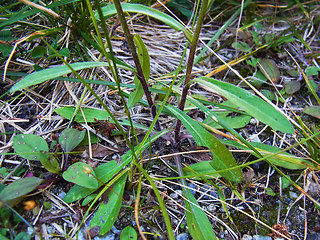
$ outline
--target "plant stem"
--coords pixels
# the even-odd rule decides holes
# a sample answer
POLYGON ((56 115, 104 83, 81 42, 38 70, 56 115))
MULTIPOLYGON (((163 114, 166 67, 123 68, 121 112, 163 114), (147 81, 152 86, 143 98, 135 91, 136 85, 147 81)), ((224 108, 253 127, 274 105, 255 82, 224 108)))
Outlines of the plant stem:
MULTIPOLYGON (((203 0, 202 2, 200 11, 197 23, 190 47, 190 52, 187 64, 187 68, 185 77, 185 81, 179 106, 179 109, 183 111, 185 106, 186 99, 189 88, 189 83, 191 78, 193 65, 196 49, 196 48, 203 23, 208 7, 208 1, 210 0, 203 0)), ((175 138, 176 144, 180 144, 180 132, 181 124, 182 124, 180 120, 177 120, 177 122, 175 132, 175 138)))
MULTIPOLYGON (((96 31, 100 42, 101 47, 110 67, 110 69, 115 80, 118 90, 118 92, 120 96, 127 116, 130 123, 132 134, 134 138, 132 138, 132 145, 134 145, 134 139, 135 137, 135 139, 138 145, 138 140, 137 135, 134 128, 130 113, 125 100, 124 97, 120 84, 120 78, 118 72, 117 66, 113 50, 112 51, 112 46, 110 37, 109 32, 104 19, 100 4, 98 0, 95 0, 95 1, 101 22, 102 28, 104 32, 107 43, 107 45, 109 49, 110 57, 113 63, 113 67, 111 67, 109 58, 104 46, 103 43, 102 37, 99 31, 98 26, 99 25, 95 24, 96 31)), ((87 0, 88 2, 88 7, 93 20, 96 23, 92 9, 89 0, 87 0)), ((131 149, 132 151, 135 149, 131 149)))
MULTIPOLYGON (((150 90, 149 89, 145 78, 142 69, 137 52, 136 53, 136 48, 125 18, 120 2, 120 0, 115 0, 113 1, 117 11, 118 17, 120 21, 127 41, 134 61, 137 71, 137 77, 141 83, 149 105, 153 119, 156 115, 156 108, 154 104, 152 99, 150 90)), ((157 131, 161 130, 159 122, 157 120, 155 127, 157 131)))

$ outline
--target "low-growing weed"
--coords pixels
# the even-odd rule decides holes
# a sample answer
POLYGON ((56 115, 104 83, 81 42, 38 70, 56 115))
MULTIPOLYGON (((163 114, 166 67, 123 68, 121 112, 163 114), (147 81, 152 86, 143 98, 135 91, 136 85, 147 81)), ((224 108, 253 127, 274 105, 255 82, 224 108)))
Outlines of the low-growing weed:
MULTIPOLYGON (((204 22, 210 10, 214 9, 214 0, 199 0, 192 9, 188 5, 178 10, 179 4, 186 4, 186 1, 171 1, 171 6, 191 20, 191 27, 187 27, 171 16, 146 4, 141 4, 114 0, 109 4, 88 0, 70 2, 65 0, 47 5, 48 9, 54 10, 65 19, 70 18, 71 23, 65 24, 65 35, 69 30, 76 31, 72 53, 69 47, 60 46, 61 35, 49 37, 55 31, 59 32, 61 18, 54 19, 46 10, 45 16, 58 25, 49 30, 40 29, 19 42, 36 40, 42 43, 29 51, 32 59, 50 62, 53 58, 64 64, 43 69, 26 75, 9 89, 12 94, 20 91, 22 95, 28 96, 27 89, 37 85, 42 86, 56 80, 63 83, 75 104, 71 106, 52 105, 60 120, 68 123, 49 147, 45 139, 35 134, 17 134, 12 137, 14 152, 23 159, 40 162, 42 167, 53 175, 52 180, 39 177, 24 177, 7 185, 1 184, 0 203, 10 208, 27 194, 48 182, 61 181, 71 183, 71 187, 62 199, 65 204, 80 202, 84 210, 82 217, 73 233, 75 235, 88 226, 89 235, 104 235, 112 229, 122 207, 126 206, 125 191, 133 191, 135 199, 129 205, 133 209, 136 228, 129 226, 122 230, 120 239, 137 239, 137 231, 144 240, 147 234, 160 235, 167 239, 175 239, 171 213, 167 205, 166 193, 161 186, 175 179, 183 197, 183 206, 188 232, 195 239, 217 239, 217 230, 209 219, 213 215, 205 210, 188 183, 189 179, 203 182, 217 191, 216 197, 222 205, 227 219, 234 224, 230 209, 235 207, 226 200, 221 184, 230 189, 237 200, 246 203, 244 193, 250 186, 252 178, 244 179, 244 169, 250 169, 251 165, 265 161, 281 175, 285 183, 304 191, 281 170, 319 170, 319 141, 317 128, 308 129, 297 116, 293 119, 273 101, 278 97, 283 98, 284 94, 278 92, 272 97, 257 89, 267 82, 274 87, 280 82, 281 73, 275 61, 261 55, 272 49, 300 38, 299 32, 288 29, 289 35, 277 36, 268 32, 259 24, 264 18, 236 30, 239 37, 232 44, 233 49, 240 57, 227 63, 212 50, 212 54, 222 61, 223 65, 205 74, 193 72, 194 65, 203 58, 204 51, 198 54, 198 49, 204 22), (126 18, 134 14, 150 17, 183 34, 186 43, 176 70, 170 73, 169 80, 162 81, 152 76, 150 56, 145 39, 131 29, 126 18), (92 140, 94 135, 99 135, 107 142, 113 139, 123 147, 116 159, 93 166, 82 156, 80 161, 73 161, 74 150, 84 139, 89 147, 88 159, 92 159, 92 140), (299 143, 293 144, 284 149, 257 141, 250 141, 238 130, 249 124, 252 119, 263 124, 265 130, 291 136, 300 131, 303 137, 299 143), (141 209, 145 199, 140 199, 142 188, 146 185, 153 191, 149 194, 159 204, 152 208, 162 214, 162 233, 142 230, 140 223, 144 218, 141 209), (168 163, 176 175, 172 177, 152 173, 153 146, 157 144, 167 150, 174 163, 168 163), (210 159, 187 165, 181 155, 186 142, 209 153, 210 159), (211 77, 225 69, 229 70, 245 84, 246 89, 228 82, 211 77), (122 48, 131 54, 134 67, 119 58, 112 43, 117 37, 123 41, 122 48), (254 75, 249 81, 232 67, 243 61, 254 75), (139 108, 144 108, 151 118, 147 125, 137 121, 134 112, 139 108), (308 148, 309 156, 305 158, 288 152, 299 145, 308 148), (241 163, 235 156, 234 151, 250 153, 254 160, 241 163), (223 100, 215 102, 193 90, 200 88, 223 100), (97 89, 106 85, 111 91, 116 103, 110 103, 109 94, 99 93, 97 89), (130 83, 124 83, 122 77, 123 70, 129 72, 132 77, 130 83), (88 107, 84 104, 95 100, 103 109, 88 107), (111 81, 104 80, 98 75, 101 68, 111 81), (115 36, 115 30, 121 27, 123 35, 115 36), (70 82, 76 82, 77 89, 70 89, 70 82), (93 124, 101 125, 96 131, 92 131, 93 124), (84 53, 81 57, 74 56, 74 53, 84 53), (83 130, 74 129, 79 123, 83 130), (164 123, 163 117, 169 119, 168 124, 164 123)), ((33 10, 26 8, 22 17, 17 13, 7 16, 7 22, 0 23, 0 29, 4 29, 34 14, 33 10)), ((232 22, 228 21, 208 42, 207 50, 232 22)), ((249 215, 259 223, 280 236, 289 239, 287 235, 280 232, 263 222, 249 215)), ((285 94, 291 95, 299 91, 300 87, 286 84, 285 94)), ((315 85, 305 77, 306 84, 315 99, 319 100, 315 92, 315 85)), ((277 196, 273 189, 266 185, 264 193, 270 196, 277 196)), ((4 46, 0 49, 3 57, 8 56, 9 48, 4 46)), ((319 69, 307 68, 307 74, 316 75, 319 69)), ((230 20, 239 16, 242 10, 237 10, 230 20)), ((0 208, 2 214, 11 214, 6 208, 0 208)), ((8 235, 8 223, 1 235, 8 235)), ((1 168, 0 173, 4 179, 7 172, 1 168)), ((11 53, 6 65, 6 71, 13 55, 11 53)), ((247 7, 251 1, 246 1, 241 7, 247 7)), ((306 194, 317 207, 316 200, 306 194)))

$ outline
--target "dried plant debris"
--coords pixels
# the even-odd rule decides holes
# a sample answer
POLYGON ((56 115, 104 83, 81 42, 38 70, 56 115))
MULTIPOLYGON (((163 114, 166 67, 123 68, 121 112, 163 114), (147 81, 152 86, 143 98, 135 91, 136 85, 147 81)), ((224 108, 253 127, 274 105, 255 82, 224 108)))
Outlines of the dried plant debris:
MULTIPOLYGON (((208 12, 200 33, 199 41, 194 46, 194 60, 190 41, 197 29, 190 18, 201 8, 186 0, 163 1, 186 25, 173 18, 161 19, 170 12, 158 2, 152 11, 148 1, 124 4, 125 16, 136 47, 146 85, 151 93, 151 105, 137 73, 135 61, 123 27, 112 3, 102 7, 109 34, 98 35, 106 30, 98 18, 96 27, 88 6, 82 2, 56 2, 46 5, 45 9, 56 12, 60 18, 56 19, 21 4, 3 3, 4 9, 0 14, 3 20, 0 24, 0 58, 3 78, 0 87, 0 238, 47 239, 171 239, 238 239, 280 238, 285 239, 320 239, 319 129, 319 14, 319 6, 314 2, 287 1, 266 3, 255 1, 241 3, 215 1, 208 12), (158 119, 161 131, 148 130, 154 119, 153 111, 162 111, 158 119), (118 75, 114 73, 111 50, 99 42, 108 44, 109 35, 116 60, 118 75), (177 118, 183 124, 177 136, 177 118), (192 63, 190 81, 184 82, 192 63), (177 108, 185 96, 185 108, 177 108)), ((96 17, 99 4, 93 5, 96 17)))

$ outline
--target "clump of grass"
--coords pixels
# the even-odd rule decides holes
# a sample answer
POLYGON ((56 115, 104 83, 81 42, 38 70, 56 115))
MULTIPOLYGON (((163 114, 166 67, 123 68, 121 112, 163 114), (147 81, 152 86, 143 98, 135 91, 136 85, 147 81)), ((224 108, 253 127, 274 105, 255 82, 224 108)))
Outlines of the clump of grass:
MULTIPOLYGON (((10 78, 6 80, 10 86, 10 93, 22 92, 3 102, 3 106, 13 106, 3 119, 19 114, 19 106, 33 100, 37 117, 31 118, 31 123, 23 128, 14 117, 8 123, 23 134, 6 134, 3 141, 9 146, 12 141, 16 155, 21 156, 13 161, 16 165, 22 158, 28 161, 28 170, 42 178, 33 168, 43 167, 50 175, 49 183, 54 185, 58 181, 73 183, 63 200, 65 205, 77 202, 89 208, 71 233, 63 232, 64 236, 75 236, 89 219, 90 210, 96 209, 89 225, 92 235, 95 229, 100 236, 107 233, 116 221, 124 201, 125 190, 134 192, 135 200, 127 209, 134 209, 134 216, 140 236, 146 240, 146 235, 141 226, 150 223, 144 220, 142 211, 145 200, 152 201, 144 188, 147 183, 152 190, 158 205, 152 211, 160 213, 166 230, 149 232, 155 236, 159 234, 173 240, 179 231, 172 228, 173 215, 165 200, 173 200, 163 189, 182 188, 179 215, 186 218, 187 232, 195 239, 217 239, 218 229, 211 223, 217 221, 234 237, 241 237, 236 225, 232 229, 203 208, 205 204, 195 197, 199 194, 205 195, 221 204, 229 223, 235 223, 231 210, 253 219, 256 224, 263 226, 274 235, 289 239, 289 235, 251 213, 236 209, 232 202, 247 204, 246 193, 254 185, 255 173, 248 180, 247 175, 255 164, 266 161, 269 166, 266 184, 262 192, 271 196, 276 196, 275 190, 267 186, 273 170, 318 207, 318 201, 289 177, 291 171, 318 170, 318 129, 306 126, 290 106, 289 96, 296 92, 283 89, 287 83, 281 81, 281 70, 275 60, 264 56, 274 50, 284 54, 283 46, 299 40, 304 48, 310 48, 312 42, 306 41, 300 32, 289 27, 281 34, 277 35, 262 24, 276 25, 279 21, 276 9, 280 8, 279 15, 285 14, 288 9, 297 8, 305 14, 306 20, 313 24, 305 7, 301 3, 278 6, 270 6, 248 1, 235 5, 204 0, 195 3, 191 15, 184 11, 185 16, 191 16, 190 26, 186 27, 170 15, 142 4, 122 3, 118 0, 106 5, 97 1, 93 3, 88 0, 71 3, 62 2, 48 5, 42 15, 47 17, 52 26, 41 25, 41 29, 17 41, 9 55, 7 45, 2 48, 3 57, 8 57, 4 73, 8 76, 20 76, 12 70, 13 60, 32 65, 25 68, 38 71, 24 76, 22 80, 14 83, 10 78), (185 39, 180 58, 174 71, 165 75, 151 76, 150 48, 143 34, 133 33, 138 30, 128 23, 128 15, 140 13, 140 20, 145 21, 147 16, 157 19, 173 29, 182 33, 185 39), (230 18, 205 42, 201 36, 206 19, 227 4, 225 12, 234 11, 230 18), (163 177, 161 173, 151 174, 155 166, 152 156, 158 144, 159 152, 166 150, 176 163, 162 161, 175 172, 173 176, 163 177), (92 146, 98 143, 97 135, 106 143, 112 144, 117 148, 111 151, 122 153, 102 164, 95 164, 96 149, 92 146), (211 46, 238 17, 239 23, 226 52, 220 52, 225 46, 215 49, 211 46), (14 55, 17 47, 28 41, 36 41, 40 45, 25 51, 22 56, 31 57, 38 64, 33 64, 14 55), (182 156, 186 147, 199 153, 198 147, 207 153, 200 163, 188 162, 182 156), (195 73, 194 66, 213 55, 220 65, 195 73), (272 132, 275 141, 280 138, 279 147, 250 140, 268 138, 272 132), (236 151, 253 155, 256 159, 239 163, 236 151), (78 145, 88 145, 80 161, 74 160, 78 145), (49 104, 44 107, 39 102, 41 93, 46 90, 51 93, 44 97, 49 104), (119 54, 120 50, 132 58, 134 65, 129 65, 119 54), (265 8, 274 10, 274 14, 269 17, 262 16, 265 8), (234 85, 234 77, 245 84, 245 89, 234 85), (214 197, 202 191, 208 187, 218 194, 214 197), (190 186, 190 178, 194 185, 206 184, 197 190, 190 186), (220 80, 212 78, 226 71, 233 73, 223 75, 220 80), (252 117, 258 121, 256 126, 248 125, 252 117), (49 11, 55 11, 60 15, 54 20, 49 11), (233 199, 229 201, 225 189, 229 190, 233 199), (291 142, 299 133, 304 138, 291 142), (46 68, 53 63, 63 63, 63 65, 46 68), (51 37, 57 32, 61 33, 60 38, 51 37), (254 7, 253 15, 245 12, 254 7), (65 25, 61 19, 72 19, 65 25), (130 82, 123 82, 124 73, 130 82), (121 47, 113 46, 121 40, 121 47), (269 95, 262 91, 267 86, 269 95), (54 130, 59 136, 49 135, 54 130), (76 38, 67 37, 75 32, 76 38), (240 28, 242 19, 239 15, 246 19, 240 28), (36 87, 39 83, 44 90, 36 87), (219 101, 211 101, 214 96, 219 101), (46 126, 40 122, 46 120, 46 126), (95 124, 100 124, 94 131, 95 124)), ((19 175, 22 181, 32 181, 26 193, 13 184, 4 185, 11 176, 3 178, 0 193, 7 192, 12 188, 21 193, 18 197, 0 197, 0 201, 5 205, 18 206, 19 202, 26 194, 39 188, 39 177, 26 180, 25 175, 19 175)), ((20 12, 11 13, 6 10, 3 16, 7 21, 0 24, 2 30, 11 36, 10 27, 21 28, 21 20, 34 15, 34 9, 26 7, 20 12)), ((310 92, 315 100, 319 104, 314 83, 304 73, 303 68, 296 62, 310 92)), ((137 238, 132 227, 123 232, 137 238)), ((24 24, 34 28, 37 23, 30 21, 24 24)), ((278 224, 282 221, 279 210, 278 224)), ((3 174, 11 171, 3 168, 3 174)), ((163 159, 162 153, 157 157, 163 159)), ((9 4, 8 9, 15 7, 9 4)))

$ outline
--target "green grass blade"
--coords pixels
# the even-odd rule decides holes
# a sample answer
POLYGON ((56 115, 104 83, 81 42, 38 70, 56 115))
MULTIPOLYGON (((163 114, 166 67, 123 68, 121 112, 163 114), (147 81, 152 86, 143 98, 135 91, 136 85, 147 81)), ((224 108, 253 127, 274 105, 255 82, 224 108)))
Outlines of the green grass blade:
MULTIPOLYGON (((40 10, 38 9, 32 9, 28 11, 25 11, 30 7, 28 6, 27 6, 20 11, 16 13, 11 17, 5 21, 4 20, 1 24, 0 22, 0 29, 1 29, 11 24, 21 20, 29 17, 35 14, 39 13, 40 10)), ((69 3, 74 2, 74 0, 60 0, 62 1, 57 1, 52 3, 52 4, 47 5, 46 7, 50 9, 58 7, 69 3)))
MULTIPOLYGON (((241 9, 239 8, 226 22, 217 32, 212 38, 206 45, 206 47, 202 49, 199 55, 195 58, 194 63, 195 64, 199 62, 204 54, 205 54, 208 49, 212 44, 224 31, 234 20, 241 12, 241 9)), ((244 3, 243 8, 244 9, 251 1, 252 0, 248 0, 244 3)))
POLYGON ((284 115, 268 103, 264 101, 258 97, 243 89, 235 86, 231 84, 217 80, 212 79, 210 78, 203 77, 193 80, 193 81, 206 86, 217 92, 226 98, 231 102, 242 109, 250 115, 256 118, 260 121, 268 125, 274 129, 286 133, 293 133, 294 131, 293 127, 284 115))
MULTIPOLYGON (((179 119, 180 119, 183 124, 194 138, 194 139, 199 146, 203 146, 208 147, 213 155, 214 160, 210 162, 213 168, 217 170, 222 170, 237 166, 237 164, 230 151, 216 138, 211 134, 204 129, 199 123, 195 121, 185 113, 175 107, 171 106, 166 106, 167 109, 179 119)), ((234 170, 224 172, 220 174, 227 179, 234 182, 241 182, 242 178, 242 173, 240 169, 236 169, 234 170)))
POLYGON ((191 235, 193 239, 198 240, 206 239, 210 240, 214 240, 217 239, 217 238, 214 231, 213 232, 212 226, 205 213, 199 205, 195 198, 192 194, 190 190, 184 188, 184 194, 186 198, 185 202, 186 212, 185 210, 187 223, 191 235))
MULTIPOLYGON (((158 10, 144 5, 132 3, 121 3, 122 8, 124 13, 125 12, 138 13, 146 15, 154 18, 160 21, 161 21, 167 25, 178 31, 183 31, 189 41, 191 41, 192 37, 192 34, 180 23, 176 20, 170 16, 158 10)), ((112 4, 102 8, 102 10, 104 17, 108 18, 116 14, 117 12, 115 6, 112 4)), ((99 18, 98 11, 97 13, 96 11, 95 15, 98 20, 99 18)))
MULTIPOLYGON (((138 55, 139 59, 146 82, 148 82, 148 80, 150 76, 150 60, 148 51, 140 36, 136 33, 133 38, 134 42, 135 42, 138 55)), ((135 91, 131 92, 128 99, 128 108, 131 108, 137 103, 141 100, 144 94, 143 87, 137 76, 135 74, 134 80, 135 88, 136 86, 135 91)))
MULTIPOLYGON (((13 93, 13 92, 21 90, 27 87, 42 83, 48 80, 54 79, 54 78, 63 76, 63 75, 71 73, 72 71, 68 66, 64 65, 62 66, 61 66, 50 68, 36 72, 33 73, 28 75, 24 78, 11 87, 10 92, 13 93)), ((104 66, 108 66, 108 64, 104 62, 78 62, 80 63, 76 63, 70 64, 72 68, 76 71, 87 68, 99 67, 104 66)))
POLYGON ((158 200, 160 208, 161 209, 165 224, 167 229, 168 239, 173 240, 175 239, 174 236, 172 227, 170 219, 167 211, 166 206, 164 202, 156 185, 152 179, 144 169, 137 163, 134 163, 143 174, 146 177, 150 184, 158 200))
MULTIPOLYGON (((267 158, 268 161, 277 166, 283 167, 285 168, 294 170, 299 169, 307 169, 305 168, 315 169, 315 165, 311 162, 307 160, 300 158, 285 152, 286 153, 276 154, 278 155, 274 155, 272 154, 277 153, 282 150, 281 149, 276 147, 257 142, 251 142, 251 145, 255 147, 261 154, 263 156, 271 156, 267 158)), ((250 150, 247 147, 235 141, 229 140, 222 140, 222 142, 230 146, 237 147, 235 148, 246 150, 250 150)), ((260 157, 253 152, 251 153, 257 157, 260 157)))
POLYGON ((99 207, 97 211, 92 219, 90 223, 90 227, 98 227, 100 230, 98 234, 103 235, 110 230, 117 218, 120 210, 122 201, 122 197, 128 174, 124 174, 113 186, 110 192, 109 192, 107 201, 102 202, 99 207))

